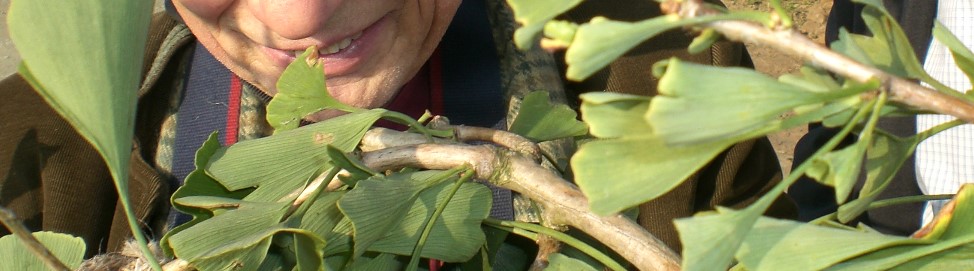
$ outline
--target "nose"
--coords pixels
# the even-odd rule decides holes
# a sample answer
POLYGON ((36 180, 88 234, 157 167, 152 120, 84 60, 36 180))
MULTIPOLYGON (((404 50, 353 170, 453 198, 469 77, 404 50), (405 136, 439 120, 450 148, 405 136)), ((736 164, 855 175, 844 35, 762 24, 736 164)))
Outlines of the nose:
POLYGON ((343 0, 257 0, 257 5, 250 5, 250 8, 257 9, 252 11, 263 23, 273 31, 284 38, 293 39, 299 39, 311 36, 318 32, 343 0))

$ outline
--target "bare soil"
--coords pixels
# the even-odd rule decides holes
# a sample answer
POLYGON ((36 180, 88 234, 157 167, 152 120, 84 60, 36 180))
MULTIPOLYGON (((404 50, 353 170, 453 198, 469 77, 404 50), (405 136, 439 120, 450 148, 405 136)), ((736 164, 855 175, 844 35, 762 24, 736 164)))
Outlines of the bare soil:
MULTIPOLYGON (((782 1, 785 7, 790 13, 795 23, 796 29, 810 38, 820 43, 824 43, 824 31, 826 20, 832 5, 832 0, 788 0, 782 1)), ((757 70, 764 73, 775 76, 797 72, 803 63, 793 58, 781 54, 769 48, 753 44, 746 44, 757 70)), ((783 171, 789 172, 792 164, 794 147, 799 138, 806 133, 807 129, 803 126, 783 131, 768 136, 777 152, 783 171)), ((723 0, 730 10, 756 10, 771 11, 769 0, 723 0)))

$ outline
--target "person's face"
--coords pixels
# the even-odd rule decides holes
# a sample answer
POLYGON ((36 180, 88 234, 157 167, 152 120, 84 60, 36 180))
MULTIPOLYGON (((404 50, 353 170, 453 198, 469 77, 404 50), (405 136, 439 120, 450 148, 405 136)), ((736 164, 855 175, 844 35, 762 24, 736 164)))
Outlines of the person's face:
POLYGON ((411 79, 427 60, 441 39, 461 0, 191 0, 174 0, 174 6, 185 22, 205 48, 237 75, 271 95, 277 94, 276 81, 287 65, 309 46, 318 46, 319 60, 323 61, 329 92, 344 103, 358 107, 373 108, 385 105, 407 81, 411 79))

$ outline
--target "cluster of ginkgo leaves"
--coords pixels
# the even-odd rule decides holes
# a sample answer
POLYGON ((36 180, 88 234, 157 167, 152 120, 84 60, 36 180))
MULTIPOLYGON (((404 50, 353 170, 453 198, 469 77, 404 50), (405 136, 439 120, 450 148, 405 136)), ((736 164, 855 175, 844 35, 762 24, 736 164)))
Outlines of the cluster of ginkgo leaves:
MULTIPOLYGON (((911 112, 886 104, 885 92, 865 100, 859 94, 878 88, 877 82, 860 83, 834 78, 825 71, 805 66, 798 75, 786 75, 776 79, 746 69, 709 67, 673 60, 658 63, 654 73, 661 76, 658 97, 642 97, 605 93, 583 95, 582 117, 599 140, 582 145, 573 159, 577 183, 591 200, 593 211, 608 214, 650 199, 668 191, 732 143, 811 122, 820 122, 831 127, 841 127, 841 132, 756 203, 742 210, 721 209, 676 221, 683 245, 683 268, 687 270, 709 270, 728 266, 736 260, 738 268, 762 270, 829 269, 867 270, 897 268, 908 270, 970 267, 974 229, 969 225, 974 218, 970 187, 964 186, 956 197, 953 212, 943 214, 931 224, 937 234, 914 238, 881 235, 865 226, 851 227, 845 225, 868 209, 884 206, 895 201, 876 202, 877 198, 921 140, 962 122, 951 122, 907 138, 898 137, 875 128, 880 115, 911 112), (760 217, 774 199, 803 173, 835 188, 839 211, 809 224, 760 217), (859 175, 865 169, 867 180, 857 199, 848 197, 859 175), (848 136, 857 139, 852 145, 839 146, 839 142, 848 136), (776 117, 787 112, 795 113, 783 120, 776 117)), ((551 20, 582 1, 509 1, 524 25, 516 36, 521 46, 530 46, 529 39, 542 29, 550 38, 567 45, 568 78, 582 79, 635 46, 665 30, 703 22, 733 18, 768 24, 768 17, 736 12, 686 19, 671 14, 639 22, 620 22, 598 17, 580 25, 551 20)), ((880 68, 898 76, 920 80, 945 93, 960 93, 937 82, 924 72, 902 30, 884 8, 882 1, 856 0, 866 6, 862 15, 873 36, 864 36, 842 32, 831 48, 860 62, 880 68)), ((965 74, 974 75, 974 55, 938 23, 933 36, 948 46, 965 74)), ((703 35, 693 43, 713 42, 711 37, 703 35)))
MULTIPOLYGON (((926 233, 915 237, 887 236, 849 222, 867 210, 896 202, 875 200, 920 141, 961 122, 952 122, 909 137, 897 137, 875 127, 881 115, 914 113, 886 103, 885 92, 865 98, 859 94, 877 89, 878 82, 856 82, 833 77, 828 72, 807 66, 798 74, 772 78, 749 69, 708 67, 672 59, 658 64, 653 72, 661 78, 657 98, 595 92, 583 96, 582 118, 595 140, 585 141, 571 160, 576 183, 588 198, 593 212, 604 215, 617 213, 668 192, 733 143, 814 121, 841 129, 838 135, 754 204, 738 211, 724 208, 676 221, 683 244, 683 268, 689 270, 723 269, 732 265, 749 270, 796 270, 948 269, 969 266, 974 250, 974 190, 965 185, 955 197, 954 208, 938 217, 926 233), (760 216, 779 195, 803 173, 835 188, 839 212, 807 224, 760 216), (865 170, 866 183, 856 199, 849 196, 856 179, 865 170), (850 145, 839 145, 847 136, 857 139, 850 145)), ((212 136, 196 154, 196 169, 173 195, 172 205, 194 218, 166 234, 161 243, 164 252, 203 270, 246 268, 308 270, 418 268, 419 257, 467 264, 466 268, 503 268, 494 259, 504 252, 504 230, 515 232, 513 224, 487 219, 491 204, 490 189, 470 180, 471 168, 433 171, 407 168, 393 173, 377 172, 361 165, 351 154, 375 120, 390 119, 430 137, 450 137, 450 132, 431 129, 399 113, 380 109, 366 110, 347 107, 328 96, 319 64, 297 61, 286 70, 279 83, 280 93, 269 106, 268 120, 277 130, 273 136, 222 147, 212 136), (302 116, 327 108, 343 110, 349 114, 298 128, 302 116), (308 188, 315 179, 332 180, 341 168, 347 171, 338 190, 308 188)), ((14 0, 9 17, 11 35, 25 61, 19 72, 106 158, 119 190, 124 192, 127 173, 134 104, 151 3, 133 0, 122 5, 108 1, 68 2, 14 0)), ((568 78, 581 79, 597 71, 638 44, 664 31, 721 20, 746 20, 768 25, 773 15, 755 12, 729 12, 692 18, 667 15, 638 22, 622 22, 600 17, 579 25, 552 20, 583 0, 508 0, 522 26, 514 36, 520 47, 531 46, 540 32, 567 45, 568 78)), ((920 80, 945 93, 958 93, 924 73, 901 29, 877 0, 858 0, 866 6, 862 16, 873 36, 843 33, 831 48, 861 62, 902 77, 920 80)), ((549 104, 544 94, 530 94, 511 130, 538 142, 586 132, 567 107, 549 104)), ((78 238, 50 233, 34 234, 72 269, 80 263, 85 244, 78 238)), ((33 269, 42 266, 11 236, 0 238, 0 254, 13 256, 1 265, 33 269)), ((950 48, 962 71, 974 76, 974 55, 939 24, 933 35, 950 48)), ((554 253, 549 268, 591 268, 591 259, 575 259, 554 253)), ((708 45, 714 38, 708 33, 694 42, 691 49, 708 45)), ((621 266, 610 259, 599 263, 618 270, 621 266)), ((130 210, 126 193, 119 193, 126 210, 130 210)))

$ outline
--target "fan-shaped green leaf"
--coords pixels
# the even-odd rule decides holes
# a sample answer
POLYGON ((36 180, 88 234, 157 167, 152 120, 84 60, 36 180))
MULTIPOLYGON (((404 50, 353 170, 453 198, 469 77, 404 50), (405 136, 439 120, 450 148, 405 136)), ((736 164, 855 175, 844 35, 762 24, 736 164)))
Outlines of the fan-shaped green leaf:
MULTIPOLYGON (((140 230, 129 201, 127 184, 135 115, 135 106, 140 84, 144 49, 146 43, 153 3, 149 1, 78 1, 33 0, 11 2, 7 20, 10 37, 24 61, 19 70, 38 93, 84 137, 102 156, 110 170, 129 224, 134 233, 140 230)), ((137 233, 135 238, 144 243, 143 235, 137 233)), ((142 245, 143 252, 148 253, 148 248, 142 245)))
POLYGON ((574 40, 566 52, 565 61, 568 65, 566 77, 572 80, 582 80, 601 69, 639 44, 659 34, 669 30, 691 25, 729 19, 758 21, 763 22, 768 21, 769 14, 760 12, 736 12, 734 13, 695 17, 682 19, 677 15, 673 14, 660 16, 636 22, 624 22, 610 20, 604 17, 595 17, 588 23, 583 24, 575 31, 574 40))
POLYGON ((668 146, 662 139, 650 136, 591 141, 582 145, 572 159, 572 165, 575 171, 576 183, 589 199, 592 211, 597 214, 606 215, 620 211, 657 197, 663 194, 679 184, 733 143, 727 141, 713 142, 688 146, 668 146))
POLYGON ((354 252, 356 257, 361 255, 375 242, 383 237, 405 216, 420 193, 431 186, 455 176, 427 173, 426 174, 379 176, 361 181, 339 201, 339 207, 351 221, 355 229, 354 239, 355 243, 354 252))
MULTIPOLYGON (((8 19, 10 36, 24 62, 22 72, 29 72, 32 86, 100 152, 107 162, 116 180, 127 180, 127 174, 133 128, 135 103, 140 84, 143 55, 153 3, 145 1, 124 1, 118 2, 37 0, 12 2, 8 19)), ((125 182, 118 182, 119 189, 125 191, 125 182)))
POLYGON ((253 190, 247 189, 235 191, 229 191, 215 180, 205 173, 204 169, 213 154, 221 147, 216 133, 214 131, 196 152, 195 163, 196 168, 187 175, 183 185, 178 188, 173 194, 171 198, 171 203, 174 209, 192 216, 192 220, 177 226, 167 232, 160 241, 160 246, 166 255, 172 257, 173 253, 170 245, 168 241, 169 237, 183 230, 211 217, 213 215, 211 210, 204 209, 181 204, 176 202, 178 199, 193 196, 211 196, 229 199, 241 199, 253 190))
POLYGON ((943 25, 938 21, 934 21, 933 35, 938 41, 948 47, 958 68, 965 73, 972 85, 974 85, 974 53, 943 25))
MULTIPOLYGON (((69 268, 76 269, 81 265, 86 249, 85 241, 82 238, 60 233, 48 232, 35 232, 31 234, 42 244, 60 261, 69 268)), ((26 247, 20 239, 14 235, 7 235, 0 238, 0 255, 3 255, 3 260, 0 264, 0 269, 5 270, 48 270, 47 265, 43 262, 26 247)))
MULTIPOLYGON (((445 175, 441 172, 424 171, 415 173, 391 175, 387 178, 371 178, 359 182, 355 188, 339 201, 339 206, 354 225, 355 255, 370 251, 390 253, 401 255, 410 255, 427 221, 439 202, 445 200, 452 182, 445 182, 445 176, 455 180, 456 174, 445 175)), ((480 223, 489 213, 491 198, 489 189, 482 185, 473 183, 465 183, 458 190, 434 225, 421 256, 452 262, 464 261, 475 255, 486 239, 480 227, 480 223)))
MULTIPOLYGON (((965 236, 967 237, 941 241, 927 245, 906 245, 889 247, 836 265, 827 270, 846 270, 850 271, 859 270, 887 270, 896 268, 915 260, 941 253, 950 254, 953 250, 957 250, 956 253, 970 253, 971 246, 970 245, 974 240, 974 236, 965 236)), ((945 270, 963 270, 963 268, 959 269, 951 269, 949 268, 945 270)))
POLYGON ((287 228, 285 224, 280 222, 291 203, 287 202, 275 203, 251 202, 241 201, 238 209, 229 210, 197 224, 171 236, 169 240, 175 255, 180 259, 188 261, 195 267, 202 270, 253 269, 259 267, 267 255, 271 242, 271 237, 280 232, 285 232, 303 235, 304 241, 311 241, 321 243, 310 246, 318 248, 324 248, 324 241, 316 237, 310 232, 298 229, 287 228))
POLYGON ((823 155, 812 160, 812 164, 806 174, 821 183, 835 188, 835 198, 838 203, 844 203, 855 185, 862 165, 861 161, 865 155, 866 147, 870 143, 861 141, 840 150, 830 152, 823 155))
POLYGON ((616 138, 625 136, 636 137, 650 135, 652 130, 648 123, 643 117, 648 110, 650 98, 645 96, 640 96, 607 92, 598 92, 596 93, 587 93, 580 96, 582 103, 580 110, 583 118, 589 126, 591 136, 602 138, 616 138))
POLYGON ((849 202, 840 206, 837 214, 839 221, 844 222, 851 221, 868 209, 869 204, 876 200, 880 194, 889 185, 896 173, 909 158, 909 154, 913 152, 919 142, 915 137, 904 139, 881 133, 877 133, 866 152, 866 161, 865 165, 866 175, 866 179, 857 199, 849 202))
POLYGON ((313 238, 311 235, 298 233, 292 234, 294 242, 294 250, 296 262, 295 271, 313 271, 324 270, 323 257, 324 243, 320 241, 322 238, 313 238))
POLYGON ((309 56, 317 57, 316 47, 310 47, 286 68, 277 82, 277 88, 278 92, 267 106, 267 120, 275 129, 275 133, 293 129, 298 127, 302 118, 311 114, 329 108, 340 109, 347 111, 355 111, 356 109, 342 103, 331 96, 326 87, 323 65, 320 61, 308 61, 309 56))
POLYGON ((672 58, 659 85, 660 95, 652 99, 650 108, 646 116, 655 133, 670 143, 682 144, 732 138, 748 137, 767 133, 781 128, 778 116, 798 106, 821 103, 839 97, 851 95, 845 92, 812 92, 796 86, 784 83, 750 69, 736 68, 722 68, 683 62, 672 58))
POLYGON ((974 255, 974 226, 974 185, 966 184, 960 190, 954 198, 954 208, 940 214, 925 231, 923 239, 936 242, 930 244, 910 245, 902 245, 886 248, 851 260, 835 266, 834 270, 883 270, 908 266, 912 268, 937 266, 951 270, 963 270, 971 266, 971 260, 961 261, 957 258, 974 255))
POLYGON ((615 21, 602 17, 595 17, 588 23, 580 25, 576 32, 574 41, 566 52, 565 60, 568 65, 566 76, 573 80, 583 80, 592 74, 601 69, 632 48, 646 40, 664 31, 685 25, 677 15, 666 15, 638 22, 627 22, 615 21))
POLYGON ((334 192, 324 192, 318 195, 318 197, 303 215, 300 220, 299 227, 314 233, 325 240, 329 240, 329 237, 333 235, 333 230, 344 217, 337 205, 338 200, 345 195, 346 191, 338 191, 334 192))
POLYGON ((682 266, 683 270, 693 271, 702 270, 722 270, 730 266, 734 255, 749 232, 753 224, 760 215, 763 208, 757 208, 753 205, 743 210, 734 210, 718 207, 716 212, 698 214, 693 217, 678 219, 674 222, 678 230, 681 242, 684 246, 682 266))
POLYGON ((516 118, 513 122, 509 130, 514 133, 521 135, 536 142, 547 141, 562 138, 584 135, 587 131, 586 125, 576 119, 576 112, 564 104, 551 104, 548 96, 548 92, 544 91, 536 91, 528 94, 524 99, 520 107, 516 118))
POLYGON ((874 233, 858 232, 825 227, 785 220, 767 218, 761 217, 746 238, 736 256, 740 263, 749 270, 822 270, 839 262, 885 247, 902 244, 921 244, 926 242, 920 240, 874 233))
POLYGON ((348 114, 292 130, 282 132, 270 137, 239 142, 227 148, 221 149, 214 154, 207 168, 207 172, 231 191, 254 187, 258 188, 244 199, 251 201, 261 201, 274 202, 305 185, 305 182, 323 170, 330 160, 326 151, 329 145, 346 152, 355 148, 367 130, 385 111, 380 109, 348 114))

